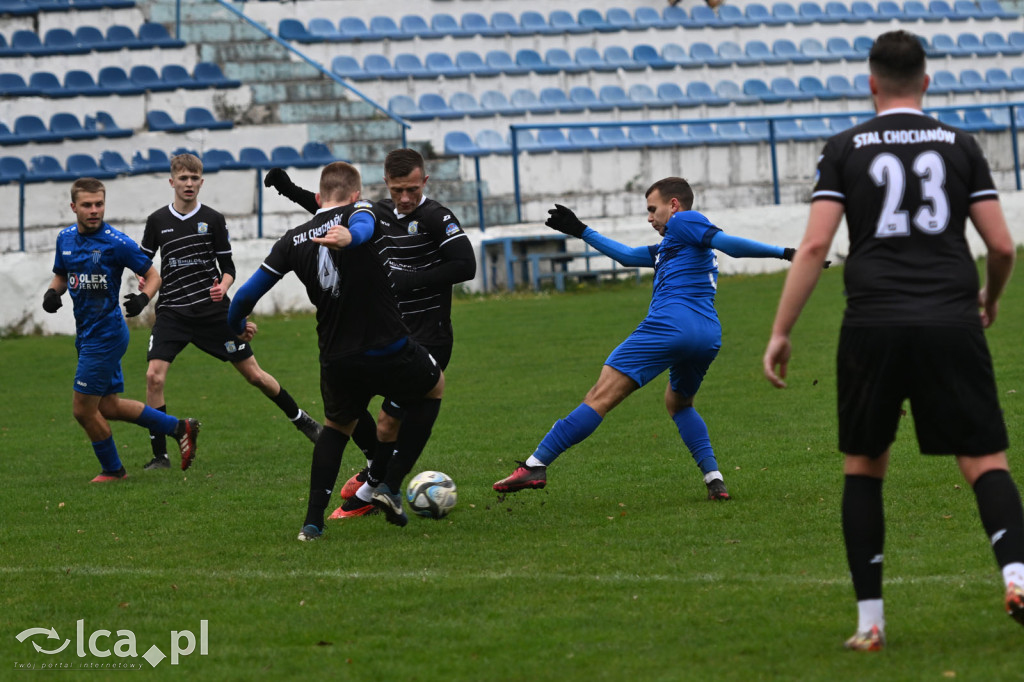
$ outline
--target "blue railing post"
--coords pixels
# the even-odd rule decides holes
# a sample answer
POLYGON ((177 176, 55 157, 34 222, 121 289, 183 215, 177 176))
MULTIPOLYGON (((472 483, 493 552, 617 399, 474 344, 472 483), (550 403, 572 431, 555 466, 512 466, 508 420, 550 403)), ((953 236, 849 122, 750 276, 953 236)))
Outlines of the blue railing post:
POLYGON ((263 238, 263 181, 262 183, 263 175, 262 170, 257 168, 256 173, 257 213, 257 234, 258 238, 263 238))
POLYGON ((517 141, 517 125, 510 125, 510 151, 513 163, 514 197, 515 202, 517 223, 522 223, 521 197, 521 193, 519 173, 518 146, 517 141))
POLYGON ((482 187, 482 182, 479 155, 475 155, 474 159, 476 186, 478 213, 478 226, 482 234, 485 230, 485 224, 483 200, 482 187))
POLYGON ((777 155, 776 140, 775 119, 768 120, 770 150, 772 171, 773 195, 775 205, 780 205, 780 194, 777 155))
POLYGON ((181 0, 176 0, 175 7, 175 39, 180 41, 181 15, 181 0))
POLYGON ((25 205, 25 181, 23 178, 19 180, 19 210, 18 214, 19 232, 19 250, 24 253, 25 250, 25 223, 24 219, 25 205))
POLYGON ((1010 135, 1011 139, 1015 170, 1016 188, 1019 192, 1022 188, 1021 167, 1017 136, 1018 129, 1016 123, 1016 106, 1012 104, 1009 105, 1010 128, 1010 135))

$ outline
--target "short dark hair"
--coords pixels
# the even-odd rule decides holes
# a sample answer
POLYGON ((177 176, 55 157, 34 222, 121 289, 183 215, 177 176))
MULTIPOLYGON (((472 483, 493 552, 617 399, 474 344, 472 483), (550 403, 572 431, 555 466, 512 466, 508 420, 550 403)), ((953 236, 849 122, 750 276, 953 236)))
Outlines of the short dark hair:
POLYGON ((82 177, 75 180, 72 185, 70 190, 72 203, 77 203, 77 195, 82 192, 89 193, 98 193, 102 192, 105 196, 105 185, 99 180, 92 177, 82 177))
POLYGON ((425 170, 424 160, 421 154, 414 149, 406 148, 402 148, 391 151, 387 155, 384 164, 385 178, 399 178, 409 176, 415 169, 425 170))
POLYGON ((187 172, 203 175, 203 164, 200 158, 193 154, 189 153, 183 153, 173 156, 170 160, 170 166, 171 174, 175 175, 181 172, 187 172))
POLYGON ((346 162, 338 161, 327 165, 322 169, 319 186, 319 191, 322 202, 339 201, 346 198, 356 191, 361 189, 361 177, 357 168, 346 162))
POLYGON ((668 177, 660 180, 651 185, 645 193, 645 197, 649 197, 649 195, 657 189, 662 198, 666 199, 676 198, 685 210, 690 210, 693 204, 694 196, 692 189, 688 182, 684 179, 680 177, 668 177))
POLYGON ((874 42, 869 53, 869 66, 871 74, 875 76, 878 86, 888 94, 901 95, 909 95, 921 91, 926 65, 926 54, 919 38, 910 32, 898 30, 881 34, 874 42))

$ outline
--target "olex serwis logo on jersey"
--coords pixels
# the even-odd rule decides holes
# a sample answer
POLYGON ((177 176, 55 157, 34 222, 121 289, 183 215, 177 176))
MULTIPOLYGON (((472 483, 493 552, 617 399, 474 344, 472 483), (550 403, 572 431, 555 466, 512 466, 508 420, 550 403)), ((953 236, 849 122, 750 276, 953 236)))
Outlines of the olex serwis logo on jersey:
POLYGON ((169 654, 154 643, 140 655, 138 639, 131 630, 120 629, 113 633, 107 629, 99 628, 87 634, 84 618, 76 622, 75 633, 72 638, 62 638, 54 627, 30 627, 14 636, 18 641, 31 646, 24 660, 15 661, 15 669, 142 669, 144 664, 136 659, 140 658, 154 668, 170 655, 170 665, 178 665, 180 658, 195 653, 197 646, 199 655, 208 655, 208 620, 200 620, 198 641, 192 630, 171 630, 169 643, 165 647, 169 654), (64 654, 58 658, 39 658, 54 656, 64 654), (102 660, 83 660, 91 657, 102 660), (78 660, 68 658, 76 656, 78 660))
POLYGON ((71 273, 68 277, 68 287, 73 290, 107 289, 107 274, 101 274, 71 273))

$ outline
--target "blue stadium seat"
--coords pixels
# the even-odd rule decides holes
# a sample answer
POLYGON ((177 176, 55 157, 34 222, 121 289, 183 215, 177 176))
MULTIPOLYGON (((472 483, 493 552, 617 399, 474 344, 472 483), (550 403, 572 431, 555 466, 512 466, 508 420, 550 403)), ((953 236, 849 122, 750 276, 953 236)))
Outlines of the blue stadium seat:
POLYGON ((403 33, 411 38, 418 38, 426 40, 439 39, 444 36, 434 31, 422 16, 410 14, 401 17, 399 25, 403 33))
POLYGON ((101 30, 95 26, 89 25, 79 25, 74 32, 74 39, 81 45, 91 51, 109 51, 115 49, 107 44, 106 38, 101 30))
POLYGON ((853 80, 851 82, 854 89, 857 94, 862 97, 871 97, 868 75, 862 73, 854 76, 853 80))
POLYGON ((876 10, 880 21, 886 22, 893 21, 902 21, 906 18, 902 9, 897 3, 890 0, 881 0, 878 4, 876 10))
POLYGON ((117 151, 106 150, 100 153, 100 165, 103 169, 116 175, 129 174, 131 171, 131 167, 117 151))
POLYGON ((315 19, 311 19, 309 24, 310 32, 316 34, 323 33, 325 39, 331 41, 356 42, 369 41, 372 37, 369 28, 361 17, 347 16, 340 19, 335 30, 333 31, 325 25, 318 23, 314 24, 315 19))
POLYGON ((995 121, 984 109, 971 109, 964 112, 964 126, 968 131, 1000 132, 1006 130, 1009 125, 995 121))
POLYGON ((418 105, 418 109, 421 115, 426 118, 441 119, 452 119, 461 118, 462 115, 452 110, 441 95, 433 93, 424 93, 419 96, 418 105))
POLYGON ((821 80, 813 76, 805 76, 800 78, 797 85, 801 93, 805 95, 807 99, 830 100, 840 97, 825 87, 821 80))
POLYGON ((744 94, 754 97, 763 102, 778 102, 782 100, 774 95, 766 82, 758 78, 750 78, 745 80, 742 87, 744 94))
POLYGON ((201 157, 204 175, 230 169, 237 163, 231 153, 222 149, 207 149, 202 152, 201 157))
POLYGON ((315 167, 321 165, 318 161, 309 160, 305 159, 297 149, 288 145, 280 145, 275 147, 271 150, 270 161, 276 167, 280 167, 285 168, 289 167, 306 168, 315 167))
POLYGON ((856 36, 852 43, 852 48, 857 55, 858 60, 859 59, 867 60, 870 50, 873 45, 873 38, 866 36, 856 36))
POLYGON ((776 19, 772 15, 770 10, 763 4, 756 2, 746 4, 745 13, 749 25, 757 26, 761 25, 768 26, 773 26, 778 25, 776 19))
MULTIPOLYGON (((517 151, 533 151, 537 149, 538 145, 535 134, 530 130, 515 130, 514 135, 517 151)), ((509 135, 509 140, 510 148, 513 136, 509 135)))
MULTIPOLYGON (((341 42, 344 40, 354 40, 351 38, 343 37, 339 30, 337 25, 332 20, 320 17, 310 18, 308 25, 308 32, 314 41, 319 42, 341 42)), ((362 40, 368 32, 363 24, 364 31, 359 40, 362 40)))
POLYGON ((857 23, 870 22, 875 22, 882 21, 874 5, 862 0, 855 0, 850 7, 850 11, 857 23))
POLYGON ((170 64, 161 67, 161 79, 167 84, 173 86, 173 89, 199 89, 203 86, 197 83, 190 73, 182 66, 177 64, 170 64))
POLYGON ((30 173, 39 181, 64 182, 74 180, 77 176, 66 171, 55 157, 48 155, 40 155, 31 158, 30 173))
POLYGON ((1018 20, 1020 15, 1012 11, 1003 8, 1001 4, 996 0, 980 0, 978 5, 984 16, 994 19, 1003 19, 1018 20))
POLYGON ((99 137, 99 133, 94 129, 87 129, 77 117, 76 115, 68 112, 59 112, 54 114, 50 117, 49 128, 55 139, 75 140, 82 139, 95 139, 99 137))
POLYGON ((475 143, 481 154, 508 154, 511 150, 509 143, 501 134, 494 130, 486 129, 478 132, 475 138, 475 143))
POLYGON ((152 131, 169 132, 183 132, 187 128, 182 124, 175 122, 167 112, 160 110, 149 110, 146 114, 147 128, 152 131))
POLYGON ((628 126, 628 139, 631 147, 642 148, 642 147, 653 148, 661 147, 665 146, 665 142, 651 126, 647 125, 639 126, 628 126))
POLYGON ((78 94, 64 88, 54 73, 47 71, 36 71, 30 75, 29 79, 28 86, 44 96, 55 98, 64 98, 76 96, 78 94))
POLYGON ((43 44, 50 54, 61 55, 87 54, 91 49, 78 42, 70 30, 63 28, 48 29, 45 35, 43 44))
POLYGON ((632 101, 629 96, 622 87, 615 85, 606 85, 601 87, 598 93, 599 100, 603 103, 611 106, 621 111, 628 110, 634 110, 642 108, 642 103, 632 101))
POLYGON ((725 106, 729 101, 716 94, 708 84, 702 81, 692 81, 687 85, 686 92, 687 98, 697 104, 703 104, 709 106, 725 106))
POLYGON ((22 141, 10 130, 6 124, 0 122, 0 146, 5 146, 18 144, 22 144, 22 141))
POLYGON ((859 19, 854 16, 847 5, 841 2, 836 2, 827 2, 824 8, 824 12, 830 23, 863 23, 864 19, 859 19))
POLYGON ((1010 46, 1015 49, 1019 48, 1024 49, 1024 31, 1012 31, 1007 36, 1007 41, 1010 46))
POLYGON ((801 90, 793 80, 787 77, 776 77, 771 80, 770 89, 773 95, 783 101, 797 102, 810 100, 813 97, 808 93, 801 90))
POLYGON ((612 32, 617 29, 607 22, 600 12, 592 8, 582 8, 577 15, 577 23, 583 28, 590 32, 612 32))
POLYGON ((228 89, 240 87, 242 83, 240 80, 227 77, 222 71, 218 64, 211 62, 199 62, 195 65, 193 73, 194 80, 202 87, 213 87, 217 89, 228 89))
POLYGON ((931 38, 932 55, 937 56, 950 56, 956 58, 965 58, 971 56, 971 51, 961 48, 949 35, 942 33, 936 33, 931 38))
POLYGON ((659 98, 669 106, 689 107, 696 106, 699 104, 685 94, 679 85, 673 82, 658 84, 656 91, 659 98))
POLYGON ((778 58, 781 63, 798 64, 811 62, 813 59, 803 54, 792 41, 788 39, 778 39, 773 42, 772 50, 773 54, 778 58))
POLYGON ((798 11, 800 15, 806 23, 819 24, 836 23, 835 20, 827 16, 819 5, 815 2, 804 1, 799 4, 798 11))
POLYGON ((185 46, 185 41, 174 38, 170 35, 166 27, 161 24, 153 22, 145 22, 139 27, 138 34, 138 38, 140 43, 143 48, 180 48, 185 46))
POLYGON ((954 92, 961 92, 961 86, 956 75, 949 71, 945 70, 937 70, 932 75, 928 89, 928 93, 939 94, 944 94, 954 92))
POLYGON ((366 54, 363 59, 363 70, 370 79, 375 79, 392 80, 405 78, 405 75, 395 70, 387 57, 381 54, 366 54))
POLYGON ((307 44, 321 42, 321 38, 310 33, 302 22, 293 18, 280 19, 278 26, 278 35, 282 40, 307 44))
POLYGON ((662 48, 661 57, 671 64, 685 68, 698 68, 703 67, 701 63, 696 61, 689 55, 684 47, 677 43, 668 43, 662 48))
POLYGON ((373 39, 397 41, 406 40, 410 40, 413 36, 406 33, 400 28, 390 16, 379 15, 371 17, 368 27, 368 31, 373 39))
POLYGON ((953 12, 963 20, 982 20, 988 18, 985 13, 975 2, 966 0, 956 0, 953 5, 953 12))
POLYGON ((811 23, 811 20, 801 15, 797 9, 788 2, 775 2, 772 6, 771 13, 778 25, 783 25, 787 24, 800 25, 811 23))
POLYGON ((567 11, 563 10, 552 10, 548 16, 548 24, 558 33, 580 34, 590 32, 590 28, 581 26, 573 15, 567 11))
POLYGON ((20 74, 16 73, 0 73, 0 96, 11 97, 25 97, 42 95, 41 91, 34 87, 28 85, 20 74))
POLYGON ((11 37, 11 42, 7 52, 7 56, 42 56, 51 54, 43 45, 39 35, 34 31, 26 29, 20 29, 14 31, 11 37))
POLYGON ((842 37, 832 37, 827 39, 826 44, 826 50, 837 58, 849 61, 857 60, 860 58, 857 53, 846 38, 842 37))
POLYGON ((730 66, 730 62, 721 58, 710 44, 698 41, 691 43, 689 53, 692 60, 696 63, 705 65, 714 68, 718 68, 730 66))
POLYGON ((663 20, 673 28, 677 27, 688 28, 696 28, 696 24, 691 19, 684 8, 678 5, 669 5, 663 9, 662 14, 663 20))
POLYGON ((844 131, 852 127, 856 124, 851 116, 830 116, 827 120, 829 130, 831 134, 836 134, 844 131))
POLYGON ((616 70, 606 63, 596 49, 589 47, 580 47, 576 49, 574 54, 576 62, 587 71, 608 72, 616 70))
POLYGON ((448 131, 444 137, 444 146, 446 155, 457 155, 476 156, 482 152, 475 144, 470 136, 466 133, 462 131, 448 131))
POLYGON ((230 129, 234 127, 234 122, 231 120, 220 120, 216 118, 212 112, 203 107, 194 107, 186 108, 184 116, 184 124, 187 130, 198 129, 206 129, 213 130, 230 129))
POLYGON ((989 86, 994 91, 1017 92, 1024 88, 1024 83, 1020 84, 1015 83, 1008 73, 1004 70, 999 68, 991 68, 986 71, 985 79, 989 86))
POLYGON ((449 106, 452 111, 462 116, 477 117, 489 117, 489 113, 484 110, 474 96, 467 92, 460 91, 452 94, 449 99, 449 106))
POLYGON ((73 96, 100 96, 108 94, 96 82, 90 73, 82 70, 74 69, 66 72, 64 78, 64 90, 73 96))
POLYGON ((496 115, 508 115, 520 113, 511 104, 505 94, 496 90, 488 90, 480 94, 480 104, 485 110, 496 115))
POLYGON ((638 44, 633 47, 632 54, 632 59, 642 66, 656 70, 666 70, 674 68, 675 65, 662 57, 652 45, 646 44, 638 44))
POLYGON ((632 31, 643 30, 629 11, 621 7, 612 7, 607 10, 605 18, 608 24, 615 31, 632 31))
POLYGON ((680 125, 676 124, 667 124, 658 126, 658 134, 665 146, 689 146, 695 143, 687 130, 680 125))
POLYGON ((568 140, 562 130, 558 129, 541 129, 537 131, 537 151, 558 151, 562 152, 569 151, 578 151, 568 140))
POLYGON ((634 60, 628 51, 623 46, 609 46, 605 48, 602 55, 605 62, 614 69, 622 69, 626 71, 641 71, 645 69, 645 66, 634 60))
POLYGON ((1012 46, 1003 35, 995 32, 987 32, 983 35, 982 42, 985 47, 993 51, 992 54, 1000 54, 1010 56, 1018 56, 1024 53, 1024 46, 1012 46))
POLYGON ((723 144, 737 144, 748 143, 752 141, 752 137, 743 124, 739 122, 722 122, 717 124, 715 133, 716 141, 723 144))
POLYGON ((455 66, 468 76, 484 77, 491 76, 497 76, 500 72, 493 67, 487 66, 482 57, 478 54, 469 50, 464 50, 455 55, 455 66))
POLYGON ((542 74, 557 73, 557 67, 546 63, 537 51, 530 49, 521 49, 516 52, 515 58, 515 62, 522 72, 532 72, 542 74))
POLYGON ((510 95, 509 99, 511 105, 521 112, 537 114, 548 113, 553 113, 555 108, 540 101, 536 93, 531 90, 524 88, 520 88, 513 91, 510 95))
POLYGON ((410 53, 401 53, 394 56, 394 70, 398 73, 406 77, 411 77, 417 79, 423 79, 434 78, 434 75, 427 69, 424 66, 417 55, 410 53))
POLYGON ((455 37, 465 37, 460 26, 453 16, 445 13, 434 14, 431 18, 430 29, 434 35, 440 38, 448 36, 455 37))
POLYGON ((690 14, 691 23, 689 28, 700 29, 706 28, 719 29, 724 29, 729 27, 715 10, 705 5, 698 4, 692 7, 690 14))
POLYGON ((23 160, 18 157, 8 156, 0 157, 0 183, 6 184, 13 181, 22 180, 26 182, 36 182, 35 178, 32 178, 29 169, 23 160))
POLYGON ((545 53, 544 60, 545 64, 555 72, 573 73, 585 72, 586 68, 578 64, 570 54, 565 49, 559 48, 551 48, 545 53))
POLYGON ((245 147, 239 150, 238 157, 238 163, 241 168, 260 169, 266 170, 275 166, 262 149, 254 147, 245 147))
POLYGON ((909 0, 903 4, 902 9, 905 21, 911 22, 920 21, 932 22, 942 20, 933 16, 924 3, 917 0, 909 0))
POLYGON ((739 44, 734 41, 727 40, 719 43, 716 51, 718 56, 723 60, 732 65, 738 64, 743 65, 749 64, 747 58, 739 44))
POLYGON ((970 33, 962 33, 957 38, 957 46, 962 50, 967 52, 972 55, 984 57, 998 54, 998 50, 984 45, 977 35, 970 33))
POLYGON ((575 86, 570 88, 569 93, 569 99, 577 105, 592 111, 606 111, 612 108, 602 103, 592 89, 586 86, 575 86))
POLYGON ((759 40, 752 40, 747 42, 745 49, 745 59, 747 64, 779 64, 783 62, 783 58, 773 52, 771 48, 764 42, 759 40))
POLYGON ((303 160, 312 166, 319 166, 326 165, 333 162, 337 159, 328 147, 324 143, 313 141, 308 141, 303 146, 301 152, 303 160))
POLYGON ((744 13, 741 9, 734 5, 730 4, 722 4, 716 9, 724 27, 746 27, 755 25, 744 13))
POLYGON ((825 139, 831 136, 832 132, 829 126, 827 119, 813 118, 802 121, 802 126, 805 134, 811 139, 825 139))
POLYGON ((97 79, 97 83, 99 88, 111 94, 126 95, 140 94, 146 91, 144 88, 132 82, 121 67, 113 66, 108 66, 100 69, 97 79))
MULTIPOLYGON (((580 151, 606 149, 611 148, 611 145, 602 143, 590 128, 570 128, 567 133, 568 149, 572 151, 580 151)), ((546 135, 542 143, 547 147, 549 143, 546 135)), ((558 149, 559 142, 556 137, 554 147, 558 149)), ((541 133, 546 132, 542 130, 541 133)))
POLYGON ((548 35, 557 33, 557 30, 551 27, 547 20, 541 13, 534 11, 524 11, 520 16, 519 24, 523 29, 525 35, 548 35))
POLYGON ((453 78, 464 77, 465 75, 454 63, 448 54, 437 52, 431 52, 426 55, 424 62, 424 67, 436 76, 442 76, 448 78, 453 78))
POLYGON ((807 60, 825 63, 839 61, 840 57, 828 51, 822 43, 816 38, 804 38, 799 45, 799 51, 807 60))
POLYGON ((630 86, 628 92, 630 99, 641 104, 642 106, 650 109, 663 108, 670 106, 670 104, 662 100, 652 88, 645 83, 637 83, 630 86))
POLYGON ((118 24, 109 25, 106 31, 106 43, 112 49, 141 49, 142 47, 135 33, 130 27, 118 24))
POLYGON ((858 94, 846 77, 841 75, 833 75, 828 77, 825 82, 826 89, 832 94, 833 98, 859 98, 858 94))
POLYGON ((525 35, 527 32, 519 23, 515 16, 508 12, 500 11, 492 13, 490 20, 491 35, 503 35, 514 36, 525 35))
POLYGON ((718 144, 722 141, 718 137, 716 129, 712 124, 706 123, 689 123, 687 127, 688 132, 694 143, 702 145, 711 145, 718 144))
POLYGON ((959 21, 966 20, 966 17, 959 16, 945 0, 931 0, 928 6, 931 14, 945 20, 952 21, 959 21))
POLYGON ((14 135, 19 138, 22 144, 29 143, 51 142, 59 140, 60 137, 49 130, 46 124, 40 117, 33 115, 23 115, 16 118, 14 122, 13 131, 14 135))
POLYGON ((649 29, 657 29, 664 30, 674 28, 674 24, 665 20, 657 10, 648 6, 639 6, 634 11, 634 15, 637 26, 644 30, 649 29))
MULTIPOLYGON (((136 65, 131 68, 129 75, 130 81, 140 87, 150 92, 169 91, 175 89, 175 85, 164 82, 153 67, 146 65, 136 65)), ((65 82, 67 86, 67 76, 65 82)))
POLYGON ((99 136, 107 138, 119 138, 130 137, 133 132, 131 129, 118 126, 109 112, 103 111, 98 111, 93 115, 86 115, 85 120, 85 128, 95 130, 99 136))
POLYGON ((388 111, 395 115, 412 120, 416 120, 415 118, 419 112, 415 102, 412 98, 406 95, 399 94, 391 97, 388 101, 388 111))
POLYGON ((463 14, 460 23, 461 35, 466 37, 475 36, 495 37, 499 35, 489 24, 486 18, 481 14, 474 12, 468 12, 463 14))
POLYGON ((503 74, 517 74, 528 73, 529 69, 517 64, 510 54, 502 50, 490 50, 485 56, 485 64, 503 74))
POLYGON ((155 148, 149 148, 146 155, 141 151, 137 151, 133 154, 131 164, 131 171, 133 175, 144 173, 159 172, 168 172, 170 168, 169 157, 165 151, 155 148))
POLYGON ((602 127, 598 129, 597 135, 599 144, 604 148, 618 148, 622 149, 638 146, 634 142, 629 139, 621 127, 602 127))
POLYGON ((983 76, 977 70, 971 69, 965 69, 960 74, 960 81, 963 88, 968 92, 984 92, 991 91, 983 76))
POLYGON ((550 87, 540 90, 539 97, 540 102, 546 106, 551 108, 560 113, 574 113, 583 111, 585 107, 579 103, 571 101, 563 90, 559 88, 550 87))
POLYGON ((22 16, 38 14, 38 10, 34 4, 25 0, 0 0, 0 14, 5 14, 13 16, 22 16))
POLYGON ((735 104, 744 105, 751 104, 755 104, 759 101, 754 97, 749 96, 745 94, 739 84, 729 79, 723 79, 716 84, 714 90, 717 95, 735 104))
POLYGON ((117 173, 103 169, 93 156, 85 154, 70 154, 66 161, 66 170, 69 175, 76 178, 81 177, 93 177, 101 180, 106 179, 111 179, 117 176, 117 173))

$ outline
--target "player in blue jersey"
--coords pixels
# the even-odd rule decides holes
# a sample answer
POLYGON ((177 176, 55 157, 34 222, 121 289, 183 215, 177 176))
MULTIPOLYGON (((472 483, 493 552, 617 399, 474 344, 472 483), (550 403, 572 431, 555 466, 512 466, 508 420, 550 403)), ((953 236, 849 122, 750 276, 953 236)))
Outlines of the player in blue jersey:
POLYGON ((598 427, 607 413, 638 389, 669 368, 669 380, 665 395, 665 407, 703 475, 709 500, 726 500, 730 498, 710 443, 707 427, 692 402, 721 344, 721 329, 714 305, 718 271, 714 248, 734 257, 748 257, 792 259, 794 250, 727 235, 701 214, 691 210, 694 192, 683 178, 671 177, 656 182, 647 190, 648 222, 663 238, 659 244, 632 248, 612 240, 583 224, 567 207, 556 205, 545 224, 565 234, 583 239, 587 244, 624 265, 655 267, 652 297, 648 314, 632 334, 608 356, 597 382, 574 411, 554 425, 530 457, 509 476, 492 485, 498 492, 512 492, 527 488, 543 488, 546 484, 546 468, 564 451, 588 437, 598 427))
POLYGON ((74 382, 73 413, 88 435, 103 470, 91 482, 117 481, 127 476, 117 452, 108 420, 130 421, 148 429, 157 430, 178 440, 182 457, 182 470, 187 469, 196 454, 196 442, 200 424, 196 419, 180 419, 157 411, 137 401, 121 399, 118 394, 123 391, 123 378, 120 361, 127 348, 130 335, 118 303, 122 275, 125 267, 147 279, 142 292, 125 295, 125 316, 134 317, 141 313, 160 286, 161 280, 152 262, 129 237, 104 222, 105 186, 95 178, 79 178, 71 187, 71 207, 78 221, 58 234, 53 270, 54 275, 43 299, 43 309, 53 314, 62 306, 61 297, 68 290, 74 307, 78 361, 74 382))

